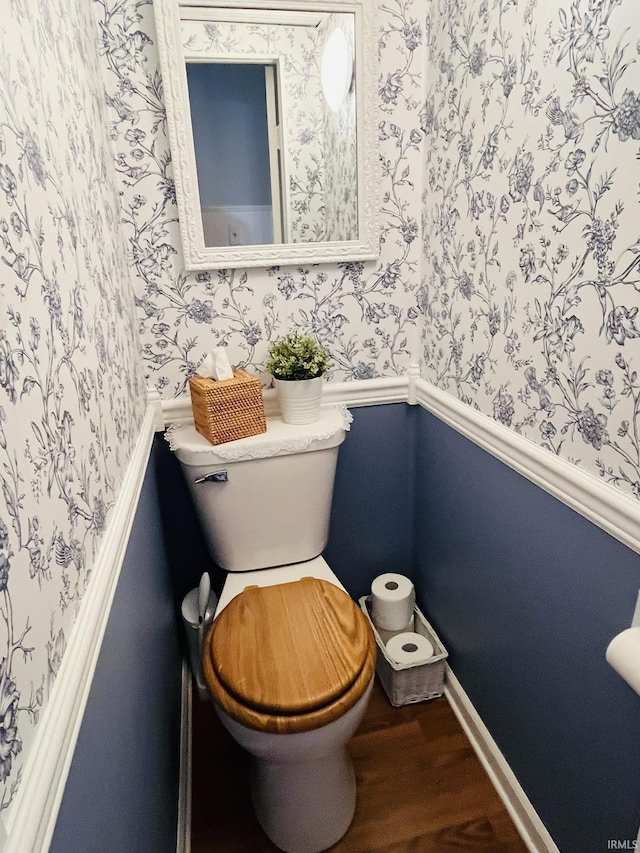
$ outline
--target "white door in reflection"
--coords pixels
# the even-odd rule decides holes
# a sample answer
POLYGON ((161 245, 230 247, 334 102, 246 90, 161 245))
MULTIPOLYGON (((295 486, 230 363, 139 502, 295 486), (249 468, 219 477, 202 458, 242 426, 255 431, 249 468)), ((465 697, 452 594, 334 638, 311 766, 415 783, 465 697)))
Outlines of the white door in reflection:
POLYGON ((186 67, 205 246, 261 245, 288 242, 286 206, 283 202, 285 182, 280 109, 276 68, 274 64, 260 64, 244 62, 188 62, 186 67))

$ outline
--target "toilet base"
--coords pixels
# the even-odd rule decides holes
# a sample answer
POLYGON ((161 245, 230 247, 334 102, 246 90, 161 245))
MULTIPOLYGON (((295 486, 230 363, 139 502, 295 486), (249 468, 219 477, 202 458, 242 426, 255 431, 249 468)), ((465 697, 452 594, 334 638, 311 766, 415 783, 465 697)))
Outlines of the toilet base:
POLYGON ((346 749, 342 748, 338 752, 303 763, 275 763, 254 757, 252 762, 251 791, 255 814, 265 833, 276 846, 286 853, 320 853, 333 845, 345 834, 353 819, 356 801, 356 785, 354 768, 346 749))
POLYGON ((373 686, 373 677, 359 701, 341 717, 318 729, 292 734, 270 734, 249 729, 230 717, 214 702, 216 712, 231 735, 252 757, 251 788, 255 813, 265 833, 275 845, 286 853, 320 853, 335 844, 347 831, 354 815, 356 802, 355 769, 345 746, 363 718, 373 686))

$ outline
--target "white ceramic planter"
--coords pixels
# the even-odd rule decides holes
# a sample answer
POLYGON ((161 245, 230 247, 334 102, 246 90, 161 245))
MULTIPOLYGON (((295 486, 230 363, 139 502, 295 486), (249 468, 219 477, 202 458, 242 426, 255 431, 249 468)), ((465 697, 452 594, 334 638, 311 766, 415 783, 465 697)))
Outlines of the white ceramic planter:
POLYGON ((283 420, 290 424, 306 424, 315 422, 319 419, 323 382, 323 376, 305 380, 280 380, 274 378, 274 382, 283 420))

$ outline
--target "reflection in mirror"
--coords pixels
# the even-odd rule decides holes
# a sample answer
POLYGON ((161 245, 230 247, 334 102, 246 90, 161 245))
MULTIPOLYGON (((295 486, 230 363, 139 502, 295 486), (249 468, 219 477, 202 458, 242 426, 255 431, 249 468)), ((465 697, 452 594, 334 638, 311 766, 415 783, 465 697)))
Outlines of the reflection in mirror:
POLYGON ((181 21, 204 241, 206 247, 344 241, 358 239, 356 108, 352 58, 354 54, 354 14, 326 13, 315 16, 312 25, 254 24, 224 22, 181 21), (327 86, 320 78, 323 65, 341 69, 341 79, 335 81, 339 95, 323 94, 327 86), (337 42, 343 47, 339 63, 325 54, 337 42))
POLYGON ((282 191, 279 161, 277 122, 268 122, 267 115, 276 113, 275 104, 274 66, 242 63, 186 63, 196 163, 205 246, 253 245, 282 242, 281 197, 282 191))
POLYGON ((153 0, 185 270, 202 270, 363 261, 378 258, 380 243, 377 186, 378 154, 376 128, 376 4, 370 0, 153 0))

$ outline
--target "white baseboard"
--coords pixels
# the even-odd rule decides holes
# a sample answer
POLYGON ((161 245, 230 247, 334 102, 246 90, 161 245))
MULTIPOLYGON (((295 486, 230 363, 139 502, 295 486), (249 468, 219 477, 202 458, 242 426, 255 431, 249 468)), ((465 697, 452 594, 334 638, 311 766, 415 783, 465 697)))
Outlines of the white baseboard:
POLYGON ((182 669, 181 714, 180 737, 179 793, 178 800, 178 819, 176 853, 191 853, 191 818, 192 796, 192 706, 193 698, 192 679, 189 667, 186 660, 182 660, 182 669))
POLYGON ((530 853, 561 853, 539 817, 511 769, 451 668, 446 664, 446 678, 445 695, 491 781, 507 810, 530 853))
POLYGON ((56 680, 36 731, 35 738, 23 769, 22 781, 11 809, 4 821, 7 837, 2 853, 46 853, 49 848, 100 650, 145 475, 154 432, 153 410, 148 409, 132 454, 86 591, 56 680))

